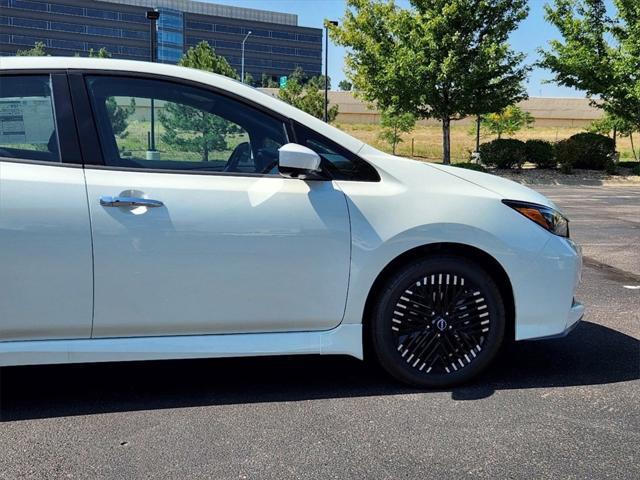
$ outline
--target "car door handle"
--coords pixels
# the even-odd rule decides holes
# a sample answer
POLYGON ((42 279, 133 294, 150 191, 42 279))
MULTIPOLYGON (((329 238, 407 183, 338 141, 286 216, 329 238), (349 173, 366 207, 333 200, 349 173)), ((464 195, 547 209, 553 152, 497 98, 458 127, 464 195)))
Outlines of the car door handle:
POLYGON ((165 206, 162 201, 136 197, 126 197, 118 196, 114 197, 110 196, 102 196, 100 199, 100 205, 106 207, 138 207, 143 206, 152 208, 165 206))

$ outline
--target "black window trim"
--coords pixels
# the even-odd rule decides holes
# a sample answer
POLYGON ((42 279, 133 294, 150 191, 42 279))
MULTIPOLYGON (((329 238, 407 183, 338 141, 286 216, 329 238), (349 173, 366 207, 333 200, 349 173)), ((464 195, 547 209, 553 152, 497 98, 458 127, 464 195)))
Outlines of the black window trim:
POLYGON ((82 157, 79 150, 79 142, 75 126, 74 115, 71 103, 70 92, 65 69, 9 69, 1 71, 3 76, 46 76, 50 78, 53 107, 54 121, 58 143, 59 157, 58 161, 38 160, 12 157, 0 156, 1 162, 80 168, 82 167, 82 157))
MULTIPOLYGON (((3 75, 50 75, 54 84, 54 74, 58 84, 62 82, 61 78, 66 76, 66 92, 61 88, 58 96, 54 93, 55 113, 58 109, 57 98, 73 108, 64 110, 64 126, 66 132, 72 132, 76 139, 65 142, 65 150, 59 139, 61 159, 72 158, 72 162, 53 162, 5 157, 0 157, 0 160, 8 162, 40 164, 52 166, 77 167, 105 170, 196 175, 211 175, 237 177, 245 177, 290 178, 282 175, 241 172, 218 172, 160 169, 138 168, 105 165, 94 116, 86 86, 85 76, 89 75, 118 76, 168 81, 210 91, 246 105, 282 122, 289 142, 298 143, 296 126, 308 129, 339 152, 350 159, 367 164, 378 175, 376 180, 353 179, 340 181, 379 182, 381 177, 375 167, 352 151, 341 146, 314 129, 298 123, 293 119, 227 90, 204 83, 187 79, 181 79, 167 75, 117 70, 93 69, 16 69, 0 70, 3 75)), ((323 176, 306 179, 306 181, 330 181, 334 180, 326 171, 323 176)), ((61 129, 63 125, 56 122, 56 127, 61 129)))
MULTIPOLYGON (((290 120, 293 128, 294 141, 299 144, 304 146, 304 144, 300 142, 302 136, 298 133, 303 129, 311 131, 323 142, 327 144, 332 149, 352 162, 361 163, 367 165, 375 174, 375 178, 371 179, 334 179, 337 181, 342 181, 375 183, 381 181, 380 175, 377 169, 369 162, 368 162, 350 150, 340 145, 333 140, 323 135, 316 130, 294 120, 290 120)), ((326 171, 325 175, 330 175, 330 173, 326 171)))
MULTIPOLYGON (((257 110, 282 123, 284 127, 287 141, 292 142, 295 137, 294 134, 293 123, 291 119, 259 104, 221 88, 188 79, 180 79, 172 76, 150 73, 100 69, 69 69, 68 73, 70 80, 71 92, 76 112, 76 118, 81 138, 90 140, 83 142, 84 149, 93 152, 88 156, 83 154, 85 160, 84 164, 85 168, 105 170, 194 175, 212 175, 234 177, 248 177, 287 178, 277 174, 263 173, 235 172, 200 171, 165 169, 156 169, 105 165, 98 133, 95 117, 86 86, 85 76, 117 76, 135 79, 147 79, 165 81, 176 84, 189 86, 214 93, 257 110), (88 121, 80 125, 80 117, 90 119, 91 126, 88 121)), ((332 178, 319 178, 316 180, 330 181, 332 178)))

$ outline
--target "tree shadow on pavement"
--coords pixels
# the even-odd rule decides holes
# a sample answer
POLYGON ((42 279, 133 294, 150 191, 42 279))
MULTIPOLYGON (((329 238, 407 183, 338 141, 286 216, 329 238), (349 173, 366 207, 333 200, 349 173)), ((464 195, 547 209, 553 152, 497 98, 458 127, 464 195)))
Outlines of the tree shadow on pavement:
MULTIPOLYGON (((419 393, 428 396, 431 392, 412 389, 397 383, 378 368, 348 357, 291 356, 287 357, 172 361, 71 365, 15 367, 0 370, 0 421, 6 421, 117 412, 250 403, 296 401, 319 399, 380 396, 419 393)), ((465 401, 488 397, 498 390, 540 388, 604 384, 634 380, 640 377, 640 340, 595 323, 584 322, 565 339, 517 343, 505 349, 487 372, 469 384, 449 390, 454 400, 465 401)))

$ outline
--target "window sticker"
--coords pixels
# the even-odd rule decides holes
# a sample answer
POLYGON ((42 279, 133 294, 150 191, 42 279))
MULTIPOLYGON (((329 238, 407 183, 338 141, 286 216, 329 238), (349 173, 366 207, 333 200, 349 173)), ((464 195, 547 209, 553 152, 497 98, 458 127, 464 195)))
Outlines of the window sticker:
POLYGON ((18 97, 16 98, 0 98, 0 144, 47 144, 54 129, 54 121, 50 97, 18 97))

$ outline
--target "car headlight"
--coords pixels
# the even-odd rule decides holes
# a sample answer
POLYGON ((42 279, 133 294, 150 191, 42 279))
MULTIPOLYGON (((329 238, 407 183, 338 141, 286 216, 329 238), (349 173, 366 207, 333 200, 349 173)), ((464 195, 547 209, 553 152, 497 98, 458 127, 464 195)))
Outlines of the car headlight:
POLYGON ((569 238, 569 220, 557 211, 549 207, 532 203, 512 200, 503 200, 503 203, 517 211, 521 214, 533 221, 553 234, 564 237, 569 238))

